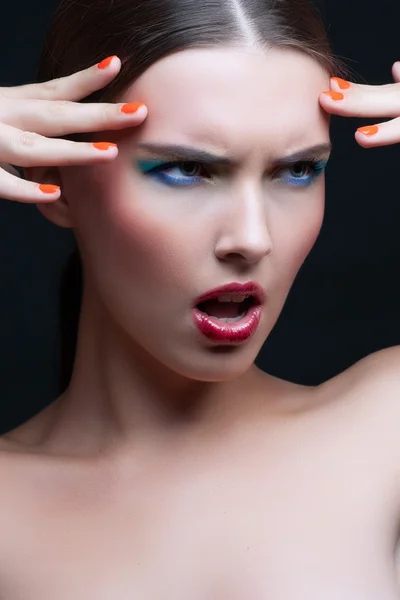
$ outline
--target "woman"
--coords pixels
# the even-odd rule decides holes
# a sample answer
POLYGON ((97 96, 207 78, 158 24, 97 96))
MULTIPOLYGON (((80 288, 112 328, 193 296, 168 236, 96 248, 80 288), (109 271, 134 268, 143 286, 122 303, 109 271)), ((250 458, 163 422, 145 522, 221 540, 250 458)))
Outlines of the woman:
MULTIPOLYGON (((330 155, 329 114, 397 117, 399 83, 377 88, 330 78, 339 73, 319 20, 305 0, 249 0, 245 1, 171 0, 71 2, 63 1, 52 24, 40 69, 39 84, 1 89, 1 161, 25 167, 26 182, 3 170, 0 176, 0 197, 35 204, 51 223, 74 230, 82 264, 83 286, 76 354, 67 359, 65 389, 53 405, 2 438, 0 461, 1 492, 0 597, 10 600, 147 599, 395 600, 400 595, 395 563, 400 513, 398 373, 399 349, 377 352, 321 386, 309 387, 282 381, 256 368, 253 362, 277 320, 296 275, 319 234, 324 212, 324 170, 330 155)), ((377 128, 356 132, 357 142, 366 147, 396 143, 400 138, 396 119, 377 128)), ((395 63, 393 75, 400 82, 400 66, 395 63)))

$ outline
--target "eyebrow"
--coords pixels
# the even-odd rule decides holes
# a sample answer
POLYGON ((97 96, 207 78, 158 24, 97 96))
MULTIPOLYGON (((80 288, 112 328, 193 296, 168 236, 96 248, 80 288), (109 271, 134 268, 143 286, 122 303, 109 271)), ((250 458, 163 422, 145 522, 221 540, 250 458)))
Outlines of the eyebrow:
MULTIPOLYGON (((138 148, 150 151, 153 154, 161 158, 172 161, 195 162, 202 162, 210 164, 227 165, 232 165, 238 162, 232 157, 213 154, 203 150, 187 146, 153 143, 146 143, 142 142, 137 145, 138 148)), ((274 160, 274 165, 290 165, 297 162, 306 161, 317 156, 324 156, 332 152, 332 143, 323 143, 306 148, 274 160)))

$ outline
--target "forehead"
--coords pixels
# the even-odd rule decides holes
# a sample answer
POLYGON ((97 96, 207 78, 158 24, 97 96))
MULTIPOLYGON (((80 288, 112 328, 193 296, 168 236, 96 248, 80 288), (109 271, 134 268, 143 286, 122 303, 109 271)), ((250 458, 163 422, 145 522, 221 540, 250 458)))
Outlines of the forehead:
POLYGON ((326 142, 329 138, 329 117, 319 105, 319 94, 329 88, 329 75, 314 59, 298 51, 284 49, 264 51, 244 48, 212 48, 185 50, 158 61, 141 76, 120 99, 120 101, 143 101, 147 106, 150 113, 141 130, 141 137, 148 141, 181 143, 202 142, 210 149, 249 152, 268 146, 296 149, 309 145, 326 142))

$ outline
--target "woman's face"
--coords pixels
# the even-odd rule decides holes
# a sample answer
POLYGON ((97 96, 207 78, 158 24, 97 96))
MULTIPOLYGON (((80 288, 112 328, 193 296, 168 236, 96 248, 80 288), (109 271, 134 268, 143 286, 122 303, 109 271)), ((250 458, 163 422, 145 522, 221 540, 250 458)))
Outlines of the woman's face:
POLYGON ((291 166, 279 166, 286 157, 316 146, 329 145, 329 118, 319 106, 319 94, 329 88, 329 76, 313 59, 294 50, 277 50, 266 53, 250 49, 221 48, 188 50, 163 59, 146 71, 118 101, 125 102, 142 101, 148 106, 148 116, 141 127, 95 134, 93 139, 118 142, 120 155, 110 164, 60 169, 64 195, 68 202, 71 220, 81 252, 86 274, 99 304, 105 308, 104 317, 117 324, 136 348, 143 349, 163 365, 188 378, 205 381, 222 381, 236 377, 249 369, 278 318, 295 277, 320 232, 324 210, 324 175, 303 162, 315 159, 324 164, 329 156, 329 148, 307 152, 291 166), (267 293, 260 324, 252 339, 235 346, 217 346, 202 335, 192 321, 192 307, 195 299, 209 290, 230 282, 246 282, 257 281, 267 293), (159 164, 174 160, 153 150, 144 148, 144 144, 177 145, 208 152, 218 157, 230 157, 231 164, 194 163, 186 159, 179 165, 160 168, 159 164))

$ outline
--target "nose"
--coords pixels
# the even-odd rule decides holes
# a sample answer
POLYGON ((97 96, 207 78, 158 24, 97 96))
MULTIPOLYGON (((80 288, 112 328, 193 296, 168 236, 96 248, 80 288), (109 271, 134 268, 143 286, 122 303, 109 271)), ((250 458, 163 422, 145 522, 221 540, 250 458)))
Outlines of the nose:
POLYGON ((273 246, 268 224, 268 210, 266 196, 255 186, 247 186, 243 189, 238 191, 234 197, 229 199, 227 212, 223 216, 223 223, 220 235, 216 244, 215 253, 219 259, 225 261, 229 260, 252 264, 258 262, 272 252, 273 246))

